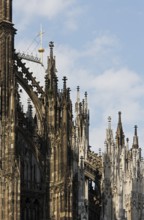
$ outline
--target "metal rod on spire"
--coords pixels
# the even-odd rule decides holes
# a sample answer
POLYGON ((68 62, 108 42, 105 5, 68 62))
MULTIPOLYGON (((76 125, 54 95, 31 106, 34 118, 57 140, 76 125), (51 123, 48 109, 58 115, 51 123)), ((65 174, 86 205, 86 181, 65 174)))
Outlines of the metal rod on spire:
POLYGON ((41 63, 43 63, 43 54, 45 50, 44 51, 43 44, 43 35, 44 33, 42 29, 42 24, 40 27, 40 34, 39 32, 40 40, 40 49, 39 47, 38 51, 41 55, 41 63))

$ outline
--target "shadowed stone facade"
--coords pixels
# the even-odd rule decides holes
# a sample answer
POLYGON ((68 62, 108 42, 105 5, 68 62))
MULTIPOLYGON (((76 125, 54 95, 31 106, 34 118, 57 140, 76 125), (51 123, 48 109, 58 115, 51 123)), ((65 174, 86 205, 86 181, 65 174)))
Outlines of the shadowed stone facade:
POLYGON ((52 41, 49 44, 50 52, 48 57, 45 78, 45 88, 40 86, 33 74, 15 51, 14 43, 14 39, 16 31, 12 22, 12 0, 0 0, 0 220, 137 220, 144 220, 144 163, 141 156, 141 149, 138 142, 137 127, 135 126, 132 148, 129 148, 129 142, 124 135, 121 118, 121 113, 119 112, 118 123, 115 140, 113 137, 113 132, 111 128, 111 118, 109 118, 108 125, 106 132, 105 151, 102 157, 90 150, 89 141, 89 114, 87 93, 84 94, 84 98, 81 102, 79 86, 77 89, 77 96, 75 106, 75 118, 73 117, 72 102, 70 96, 70 89, 67 85, 67 78, 63 76, 63 88, 59 91, 55 58, 53 52, 54 45, 52 41), (23 110, 21 99, 20 86, 25 90, 29 97, 26 114, 23 110))
POLYGON ((99 168, 101 167, 101 157, 91 152, 89 146, 89 114, 86 93, 83 102, 81 102, 78 88, 75 108, 77 118, 73 119, 72 105, 70 95, 70 90, 67 86, 66 77, 63 78, 63 88, 60 92, 58 88, 55 60, 53 53, 53 42, 49 43, 50 51, 45 78, 45 88, 41 87, 33 75, 26 66, 23 60, 15 53, 14 46, 14 38, 16 31, 12 22, 12 0, 0 0, 0 220, 54 220, 99 219, 100 215, 100 182, 101 172, 99 168), (31 100, 28 103, 27 112, 24 114, 20 98, 20 92, 19 85, 25 90, 31 100), (31 102, 37 112, 33 115, 31 102))

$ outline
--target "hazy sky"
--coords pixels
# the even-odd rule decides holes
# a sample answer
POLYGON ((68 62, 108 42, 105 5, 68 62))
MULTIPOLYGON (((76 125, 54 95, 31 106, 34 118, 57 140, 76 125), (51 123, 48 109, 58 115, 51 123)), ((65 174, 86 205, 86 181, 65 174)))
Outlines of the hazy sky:
MULTIPOLYGON (((68 78, 68 86, 70 86, 72 91, 71 94, 73 100, 75 100, 76 94, 76 87, 79 85, 81 89, 81 99, 86 90, 88 93, 88 97, 90 113, 90 143, 96 151, 104 146, 105 134, 105 130, 107 126, 107 119, 109 115, 112 117, 112 126, 114 129, 114 136, 116 128, 118 111, 122 111, 122 118, 125 135, 132 143, 134 124, 138 125, 138 131, 140 146, 144 146, 144 54, 144 0, 137 0, 80 0, 31 0, 27 1, 23 0, 13 0, 14 10, 13 14, 15 26, 18 29, 16 37, 15 48, 30 53, 36 54, 39 46, 39 40, 38 33, 42 24, 44 33, 43 38, 43 45, 45 49, 45 61, 48 54, 48 43, 52 40, 55 44, 54 52, 56 59, 60 87, 61 85, 61 79, 65 74, 68 78)), ((43 68, 40 69, 36 66, 33 70, 38 78, 43 78, 45 73, 43 68)))

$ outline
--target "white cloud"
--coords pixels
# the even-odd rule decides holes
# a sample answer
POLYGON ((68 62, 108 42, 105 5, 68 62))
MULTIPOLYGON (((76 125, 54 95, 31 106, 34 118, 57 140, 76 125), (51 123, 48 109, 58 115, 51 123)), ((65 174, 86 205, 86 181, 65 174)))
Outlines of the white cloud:
POLYGON ((128 90, 130 86, 131 87, 135 86, 135 84, 140 83, 140 78, 135 72, 128 70, 130 69, 123 68, 119 70, 112 69, 108 70, 107 70, 102 74, 101 74, 96 78, 96 82, 94 82, 98 90, 104 90, 108 91, 115 90, 122 88, 126 90, 128 90))
POLYGON ((132 140, 133 132, 133 127, 136 123, 141 128, 140 139, 142 139, 142 132, 144 132, 144 124, 141 119, 144 118, 144 112, 142 108, 142 99, 144 102, 144 81, 140 75, 140 74, 122 66, 117 67, 111 61, 112 68, 107 69, 107 65, 105 65, 105 58, 113 60, 113 57, 115 57, 115 52, 113 54, 113 47, 115 51, 116 45, 119 47, 119 43, 117 44, 117 39, 114 37, 109 35, 108 37, 104 35, 93 40, 94 44, 90 44, 86 46, 83 50, 73 49, 71 47, 64 45, 55 45, 54 55, 56 53, 56 60, 58 72, 58 76, 60 80, 65 74, 68 78, 68 86, 73 89, 72 94, 72 98, 74 102, 76 95, 76 91, 74 91, 79 84, 81 88, 88 91, 88 99, 90 110, 90 125, 91 123, 90 132, 90 144, 97 147, 97 149, 104 146, 105 132, 106 127, 107 123, 107 118, 109 115, 112 116, 113 127, 116 129, 117 119, 117 112, 122 110, 122 117, 126 138, 129 134, 132 140), (103 60, 103 65, 105 70, 100 72, 101 73, 96 73, 96 67, 95 60, 92 60, 93 57, 103 60), (92 63, 88 64, 90 59, 92 63), (131 132, 127 129, 131 128, 131 132))
MULTIPOLYGON (((60 16, 64 14, 75 2, 75 0, 42 0, 40 3, 39 0, 32 0, 28 1, 22 0, 15 0, 14 3, 14 12, 17 25, 17 28, 22 31, 24 31, 30 23, 36 19, 37 22, 41 23, 42 18, 52 19, 58 16, 59 15, 60 16)), ((75 28, 74 25, 75 27, 74 22, 73 24, 71 20, 71 28, 75 28)))
POLYGON ((75 31, 78 29, 77 22, 76 23, 75 19, 68 19, 65 23, 65 27, 68 29, 66 30, 75 31))
MULTIPOLYGON (((90 110, 90 125, 91 123, 90 132, 90 143, 92 146, 96 146, 97 150, 101 147, 103 150, 104 143, 107 118, 110 115, 113 119, 114 129, 116 130, 117 118, 117 112, 122 110, 122 117, 124 128, 126 134, 132 141, 133 131, 133 127, 136 123, 141 129, 140 138, 143 139, 141 136, 143 128, 144 132, 144 124, 142 128, 142 118, 144 118, 144 114, 141 101, 144 100, 144 81, 142 77, 139 73, 133 71, 128 68, 123 67, 119 67, 108 69, 98 74, 95 73, 95 67, 93 62, 93 66, 87 66, 87 68, 82 68, 83 64, 77 62, 82 58, 87 58, 84 60, 89 60, 92 54, 97 55, 106 48, 104 46, 100 47, 101 49, 93 51, 89 50, 89 51, 79 51, 72 49, 68 47, 60 46, 57 52, 57 57, 58 69, 59 69, 68 76, 68 83, 70 87, 75 88, 78 84, 82 89, 88 90, 88 98, 90 110), (131 129, 131 132, 128 130, 131 129), (62 51, 62 53, 59 52, 62 51)), ((73 91, 72 96, 74 97, 77 95, 73 91)), ((114 41, 109 41, 112 46, 114 41)), ((107 57, 109 54, 107 52, 107 57)), ((105 60, 104 59, 103 64, 104 64, 105 60)), ((114 131, 115 136, 115 130, 114 131)))
POLYGON ((82 15, 83 17, 86 10, 85 7, 81 7, 83 6, 79 7, 78 5, 75 7, 71 8, 71 10, 68 10, 66 13, 66 20, 64 22, 64 28, 66 28, 66 31, 74 31, 78 30, 80 24, 79 23, 79 19, 82 15))
POLYGON ((87 54, 91 55, 91 56, 96 54, 100 55, 98 54, 103 54, 104 56, 104 54, 109 52, 115 48, 119 46, 119 44, 118 40, 116 36, 113 36, 109 34, 104 34, 106 33, 102 34, 94 39, 93 41, 87 43, 89 44, 86 45, 87 49, 87 54))
POLYGON ((132 142, 133 130, 134 125, 136 124, 140 127, 140 131, 139 135, 141 144, 144 138, 142 134, 144 131, 144 122, 142 119, 144 116, 142 101, 144 96, 144 81, 142 77, 137 73, 125 68, 120 68, 122 69, 116 70, 112 69, 108 70, 101 74, 95 77, 92 82, 89 83, 92 85, 92 91, 89 96, 89 100, 91 112, 91 119, 92 117, 90 132, 90 142, 93 146, 100 147, 104 148, 104 143, 105 133, 107 118, 110 115, 112 119, 114 130, 114 135, 115 135, 117 120, 117 112, 120 111, 122 112, 122 117, 123 125, 126 136, 130 138, 130 143, 132 142))
POLYGON ((23 13, 23 16, 26 15, 33 17, 38 16, 42 16, 46 17, 51 18, 55 16, 64 10, 76 1, 74 0, 51 0, 53 1, 47 0, 42 0, 40 4, 39 0, 33 0, 27 1, 23 0, 19 1, 20 0, 15 0, 14 7, 15 5, 15 10, 18 10, 23 13))

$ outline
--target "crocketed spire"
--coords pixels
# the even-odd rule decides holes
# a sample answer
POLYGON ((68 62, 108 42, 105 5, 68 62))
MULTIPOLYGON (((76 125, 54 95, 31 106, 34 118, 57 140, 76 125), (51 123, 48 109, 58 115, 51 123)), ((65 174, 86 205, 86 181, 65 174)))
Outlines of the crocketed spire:
POLYGON ((138 138, 137 133, 137 125, 135 125, 134 128, 134 134, 133 139, 133 143, 132 147, 135 148, 139 148, 138 138))
POLYGON ((116 139, 118 146, 123 146, 125 142, 124 139, 125 138, 122 125, 121 116, 121 112, 118 112, 118 122, 116 134, 116 139))

